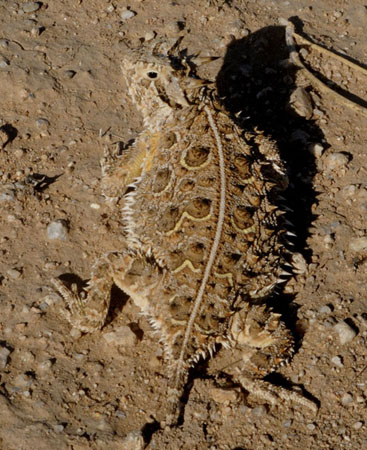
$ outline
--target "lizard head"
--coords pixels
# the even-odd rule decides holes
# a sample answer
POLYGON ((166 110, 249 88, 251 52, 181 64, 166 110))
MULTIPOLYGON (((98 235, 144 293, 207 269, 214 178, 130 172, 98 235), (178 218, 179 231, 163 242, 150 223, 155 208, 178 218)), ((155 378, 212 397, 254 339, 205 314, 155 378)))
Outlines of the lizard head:
POLYGON ((162 41, 155 42, 148 50, 145 46, 135 50, 129 50, 124 57, 121 67, 128 86, 129 93, 134 103, 145 119, 151 120, 160 115, 166 120, 174 111, 178 111, 199 103, 205 97, 212 81, 201 79, 197 74, 197 66, 218 59, 210 57, 200 57, 196 55, 188 55, 186 50, 178 50, 182 39, 178 39, 171 48, 165 49, 162 41))

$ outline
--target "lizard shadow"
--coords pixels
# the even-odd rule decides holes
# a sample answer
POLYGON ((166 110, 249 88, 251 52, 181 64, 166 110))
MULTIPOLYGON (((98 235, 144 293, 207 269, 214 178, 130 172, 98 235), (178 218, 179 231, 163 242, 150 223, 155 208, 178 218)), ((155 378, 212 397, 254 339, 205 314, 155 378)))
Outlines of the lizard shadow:
MULTIPOLYGON (((309 150, 313 143, 321 143, 325 149, 328 145, 322 132, 314 120, 298 116, 290 107, 290 96, 297 86, 295 80, 297 68, 288 64, 289 52, 285 42, 285 28, 280 26, 270 26, 261 29, 244 38, 232 41, 228 47, 223 63, 216 80, 219 97, 224 97, 224 105, 235 121, 244 132, 258 129, 277 143, 281 157, 285 164, 290 185, 284 193, 284 204, 287 208, 286 220, 292 224, 288 229, 297 235, 293 237, 289 250, 299 252, 310 262, 311 253, 307 246, 308 231, 315 217, 312 212, 312 206, 316 201, 316 193, 312 186, 316 168, 315 156, 309 150)), ((269 304, 282 314, 289 328, 294 330, 297 306, 293 302, 295 295, 284 294, 281 290, 269 299, 269 304), (279 302, 279 294, 283 296, 279 302)))

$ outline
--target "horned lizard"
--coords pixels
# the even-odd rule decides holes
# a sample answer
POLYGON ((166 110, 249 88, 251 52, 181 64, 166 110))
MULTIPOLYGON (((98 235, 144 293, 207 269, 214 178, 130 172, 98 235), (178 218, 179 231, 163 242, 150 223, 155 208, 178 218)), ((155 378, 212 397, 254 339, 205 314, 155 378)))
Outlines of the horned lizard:
POLYGON ((293 352, 293 338, 277 314, 266 306, 266 300, 282 278, 287 251, 285 247, 286 231, 283 221, 283 212, 278 206, 278 197, 287 185, 287 176, 275 143, 258 131, 243 133, 222 107, 213 82, 199 78, 197 67, 213 59, 187 55, 186 51, 179 51, 179 41, 166 51, 162 43, 157 43, 148 55, 144 50, 129 51, 123 60, 122 68, 132 101, 143 116, 144 128, 131 147, 119 157, 107 154, 102 161, 102 185, 104 193, 122 215, 127 240, 123 248, 104 256, 96 262, 84 296, 71 291, 57 278, 53 282, 67 303, 69 321, 83 332, 93 332, 103 326, 109 307, 111 285, 115 284, 132 298, 149 320, 163 344, 167 361, 172 412, 166 421, 171 424, 177 423, 177 410, 190 368, 201 357, 214 356, 220 348, 218 361, 226 361, 227 371, 244 385, 256 389, 264 376, 289 359, 293 352))

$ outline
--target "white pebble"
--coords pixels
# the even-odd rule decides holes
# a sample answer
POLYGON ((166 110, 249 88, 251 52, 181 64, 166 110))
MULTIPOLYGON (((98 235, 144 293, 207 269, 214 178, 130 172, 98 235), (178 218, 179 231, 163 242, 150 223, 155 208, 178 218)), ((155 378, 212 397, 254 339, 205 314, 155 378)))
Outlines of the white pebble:
POLYGON ((357 252, 362 251, 367 249, 367 236, 363 236, 365 237, 354 238, 350 240, 349 246, 350 250, 355 251, 357 252))
POLYGON ((329 305, 325 305, 323 306, 319 309, 319 313, 322 314, 331 314, 332 310, 329 305))
POLYGON ((330 170, 330 171, 339 169, 346 168, 347 165, 349 161, 349 158, 343 153, 333 153, 331 154, 330 154, 324 159, 323 164, 325 170, 330 170))
POLYGON ((48 371, 51 369, 52 365, 53 364, 51 360, 46 360, 39 364, 39 370, 43 372, 48 371))
POLYGON ((259 405, 252 409, 251 414, 258 417, 265 417, 263 416, 267 415, 267 410, 265 406, 263 405, 259 405))
POLYGON ((140 430, 136 430, 129 433, 121 442, 121 450, 143 450, 145 447, 144 439, 141 431, 140 430))
POLYGON ((49 123, 48 119, 44 118, 38 118, 36 121, 36 123, 37 127, 42 128, 48 127, 50 125, 50 121, 49 123))
POLYGON ((324 151, 324 147, 319 143, 314 143, 309 146, 309 150, 311 154, 315 156, 315 158, 320 158, 322 155, 324 151))
POLYGON ((5 347, 0 347, 0 370, 5 368, 8 362, 8 358, 11 352, 10 350, 5 347))
POLYGON ((343 394, 343 395, 341 399, 341 403, 346 406, 347 405, 351 404, 353 402, 353 398, 351 394, 350 393, 347 393, 343 394))
POLYGON ((0 60, 0 68, 3 69, 7 68, 10 64, 8 60, 2 57, 0 60))
POLYGON ((70 336, 74 339, 76 340, 80 338, 82 334, 81 330, 77 329, 79 328, 73 327, 70 331, 70 336))
POLYGON ((127 326, 122 326, 115 329, 115 331, 103 334, 104 339, 109 343, 117 345, 128 346, 132 346, 136 345, 137 341, 137 337, 133 331, 127 326))
POLYGON ((42 5, 42 3, 40 2, 26 2, 21 5, 22 9, 25 13, 29 13, 34 12, 40 9, 42 5))
POLYGON ((144 37, 145 39, 145 41, 150 41, 154 39, 156 37, 156 33, 153 31, 149 32, 147 32, 144 37))
POLYGON ((340 368, 342 368, 344 365, 342 361, 342 358, 339 356, 335 356, 331 358, 331 362, 336 366, 340 368))
POLYGON ((61 240, 66 240, 68 232, 68 229, 64 220, 57 220, 52 222, 48 225, 47 230, 48 238, 52 240, 58 239, 61 240))
POLYGON ((352 197, 356 194, 357 190, 357 186, 352 184, 346 186, 342 189, 341 190, 342 195, 345 197, 352 197))
POLYGON ((35 359, 35 357, 32 352, 26 351, 21 355, 21 359, 23 363, 28 364, 33 363, 35 359))
POLYGON ((14 279, 19 279, 21 277, 22 273, 20 270, 16 269, 10 269, 7 272, 7 276, 8 274, 9 278, 16 280, 14 279))
POLYGON ((363 426, 363 422, 359 421, 355 422, 352 426, 354 430, 358 430, 363 426))
POLYGON ((357 332, 349 325, 345 322, 343 321, 338 323, 334 326, 334 330, 338 333, 340 342, 343 345, 352 341, 357 334, 357 332))
POLYGON ((128 20, 135 16, 136 14, 136 12, 130 10, 126 10, 122 12, 120 16, 122 20, 128 20))
POLYGON ((28 388, 33 384, 33 380, 31 376, 27 375, 22 373, 23 374, 18 375, 14 380, 14 384, 16 387, 23 388, 28 388))

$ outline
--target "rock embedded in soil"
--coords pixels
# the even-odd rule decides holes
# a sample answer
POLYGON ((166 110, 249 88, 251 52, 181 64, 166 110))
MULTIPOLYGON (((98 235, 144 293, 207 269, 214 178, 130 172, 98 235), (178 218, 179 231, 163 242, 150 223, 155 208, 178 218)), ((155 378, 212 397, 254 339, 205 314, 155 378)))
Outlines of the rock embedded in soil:
POLYGON ((334 326, 334 330, 338 333, 340 343, 343 345, 350 342, 356 337, 357 333, 350 325, 343 321, 338 323, 334 326))
POLYGON ((8 348, 4 347, 0 347, 0 370, 4 369, 6 366, 8 362, 9 358, 9 356, 11 352, 8 348))
POLYGON ((309 93, 305 89, 301 87, 297 87, 292 93, 290 97, 289 105, 292 110, 298 115, 307 119, 311 119, 313 112, 313 107, 311 97, 309 93))
POLYGON ((131 432, 122 440, 121 445, 121 450, 143 450, 145 446, 144 440, 141 430, 136 430, 138 431, 133 431, 131 432))
POLYGON ((133 331, 127 326, 122 326, 117 328, 113 331, 108 333, 103 333, 103 337, 109 344, 111 343, 116 345, 127 346, 131 347, 136 345, 137 341, 137 337, 133 331))
POLYGON ((210 390, 209 394, 212 399, 217 403, 224 404, 228 404, 237 400, 237 394, 234 390, 230 390, 218 388, 214 388, 210 390))
POLYGON ((122 20, 128 20, 135 16, 136 14, 136 12, 130 10, 126 10, 122 12, 120 16, 122 20))
POLYGON ((21 5, 21 9, 26 13, 30 13, 38 11, 41 8, 42 4, 41 2, 26 2, 21 5))
POLYGON ((48 225, 47 230, 48 238, 52 240, 66 240, 68 232, 68 228, 65 221, 63 220, 57 220, 52 222, 48 225))
POLYGON ((13 268, 14 269, 10 269, 7 271, 7 275, 12 279, 15 280, 20 278, 22 274, 21 270, 13 268))
POLYGON ((350 240, 349 246, 350 250, 357 252, 359 252, 367 249, 367 236, 363 236, 365 237, 354 238, 350 240))
POLYGON ((349 159, 347 155, 339 152, 340 153, 332 153, 330 154, 324 159, 323 164, 324 169, 330 171, 342 169, 346 169, 346 167, 349 161, 349 159))

